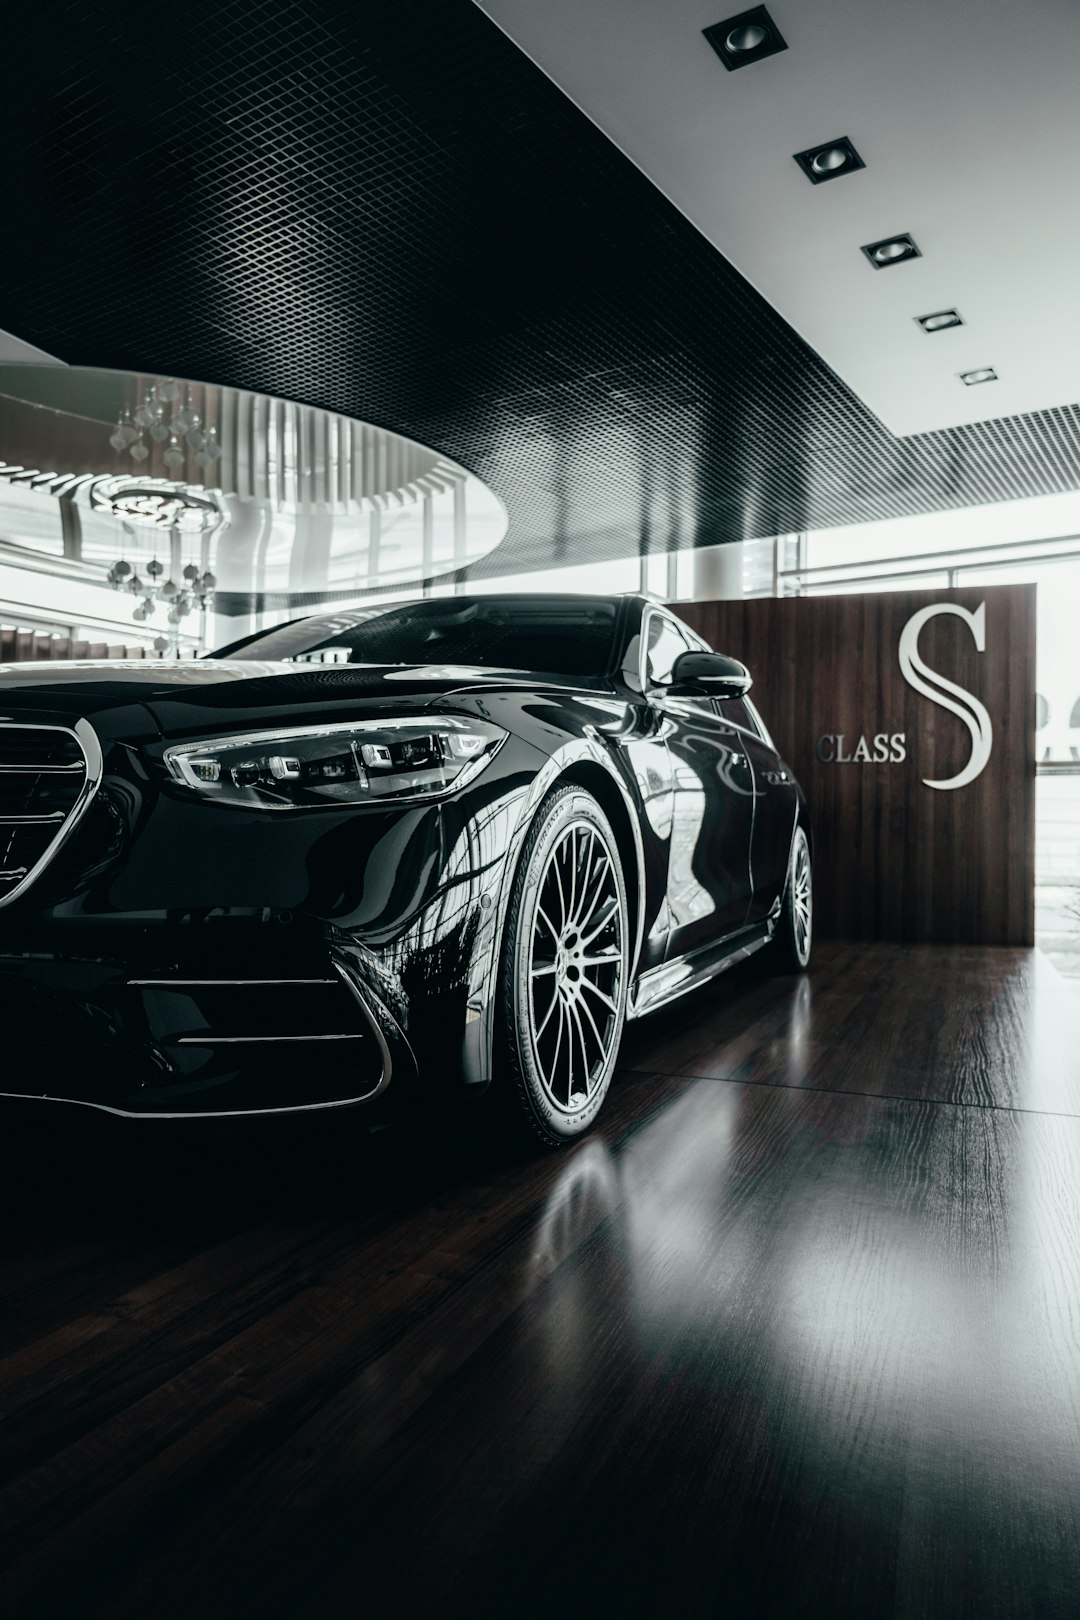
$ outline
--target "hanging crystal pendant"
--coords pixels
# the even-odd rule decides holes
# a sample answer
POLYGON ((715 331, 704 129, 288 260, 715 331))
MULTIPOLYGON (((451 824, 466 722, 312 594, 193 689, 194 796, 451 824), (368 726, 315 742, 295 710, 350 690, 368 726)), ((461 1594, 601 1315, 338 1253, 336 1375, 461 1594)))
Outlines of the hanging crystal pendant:
POLYGON ((222 449, 218 441, 216 427, 211 426, 207 431, 205 449, 211 460, 215 462, 222 456, 222 449))
POLYGON ((163 461, 170 470, 177 472, 182 468, 185 458, 185 454, 175 436, 170 436, 168 447, 163 454, 163 461))
POLYGON ((144 401, 134 413, 134 421, 141 427, 146 428, 163 416, 163 407, 157 398, 155 390, 151 387, 144 401))
POLYGON ((118 426, 109 437, 109 444, 118 452, 127 447, 127 441, 118 426))
POLYGON ((155 556, 147 565, 146 571, 152 580, 156 581, 164 571, 163 565, 155 556))
POLYGON ((185 434, 193 427, 201 426, 201 416, 193 404, 190 390, 189 388, 183 409, 176 413, 175 420, 185 434))
POLYGON ((149 449, 140 436, 129 446, 129 454, 133 460, 140 462, 145 460, 149 454, 149 449))
POLYGON ((180 397, 181 391, 180 385, 172 378, 158 383, 156 391, 159 398, 168 403, 173 403, 180 397))
POLYGON ((119 418, 115 435, 120 438, 121 442, 120 448, 128 448, 138 437, 138 430, 132 421, 130 411, 125 409, 119 418))
POLYGON ((151 437, 155 442, 162 443, 166 441, 170 435, 170 430, 166 423, 162 420, 158 420, 151 425, 148 431, 151 437))
POLYGON ((187 432, 187 442, 191 448, 197 452, 203 450, 206 444, 206 436, 198 425, 194 425, 187 432))

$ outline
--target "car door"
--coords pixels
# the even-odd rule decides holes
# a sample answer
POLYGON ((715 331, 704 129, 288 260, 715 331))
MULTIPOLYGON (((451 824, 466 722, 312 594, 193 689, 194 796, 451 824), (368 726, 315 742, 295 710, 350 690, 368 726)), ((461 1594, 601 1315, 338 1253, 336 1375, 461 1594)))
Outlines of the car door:
POLYGON ((727 721, 737 727, 752 770, 754 806, 751 853, 752 896, 748 916, 749 922, 759 922, 766 918, 783 891, 798 806, 798 789, 793 775, 780 756, 754 705, 746 697, 718 700, 716 708, 727 721))
POLYGON ((668 692, 675 660, 682 652, 708 650, 677 619, 662 610, 651 608, 646 629, 645 685, 648 699, 662 714, 664 739, 671 759, 674 791, 666 896, 668 933, 666 956, 668 960, 714 943, 743 927, 746 921, 752 894, 750 861, 754 798, 752 771, 739 730, 718 713, 712 699, 677 697, 668 692))

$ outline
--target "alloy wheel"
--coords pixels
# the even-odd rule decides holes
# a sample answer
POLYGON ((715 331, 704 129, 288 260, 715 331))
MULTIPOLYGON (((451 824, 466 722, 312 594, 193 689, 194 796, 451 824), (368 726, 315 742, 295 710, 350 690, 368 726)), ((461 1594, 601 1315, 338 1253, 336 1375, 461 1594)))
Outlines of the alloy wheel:
POLYGON ((537 1071, 550 1103, 563 1112, 576 1112, 585 1106, 608 1072, 610 1058, 620 1030, 620 1010, 625 967, 624 915, 616 869, 617 855, 602 830, 589 819, 571 821, 551 848, 538 889, 530 937, 528 965, 530 1038, 537 1071))
POLYGON ((812 931, 812 912, 813 906, 811 864, 809 850, 806 838, 803 834, 798 840, 795 855, 795 863, 792 878, 792 917, 796 948, 799 960, 805 963, 809 959, 812 931))

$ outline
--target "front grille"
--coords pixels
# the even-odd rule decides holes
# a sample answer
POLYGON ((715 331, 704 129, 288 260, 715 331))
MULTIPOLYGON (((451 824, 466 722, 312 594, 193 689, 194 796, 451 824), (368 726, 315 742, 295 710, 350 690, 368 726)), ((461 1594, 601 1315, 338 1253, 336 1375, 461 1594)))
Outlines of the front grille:
POLYGON ((74 729, 0 722, 0 907, 27 887, 53 856, 89 799, 100 777, 100 757, 92 729, 80 720, 74 729))

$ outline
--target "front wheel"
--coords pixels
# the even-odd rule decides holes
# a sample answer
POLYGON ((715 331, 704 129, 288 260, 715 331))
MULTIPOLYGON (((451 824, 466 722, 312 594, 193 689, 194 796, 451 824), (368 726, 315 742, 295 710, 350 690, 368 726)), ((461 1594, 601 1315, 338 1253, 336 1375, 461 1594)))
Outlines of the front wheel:
POLYGON ((583 1133, 596 1118, 610 1083, 624 1024, 628 973, 628 909, 625 883, 614 833, 600 805, 582 788, 569 787, 555 791, 542 805, 527 838, 511 894, 504 939, 499 991, 498 1082, 522 1121, 548 1145, 558 1145, 583 1133))
POLYGON ((800 826, 795 830, 781 912, 773 942, 763 954, 772 973, 794 973, 806 970, 811 954, 813 922, 813 897, 812 868, 809 842, 805 829, 800 826))

